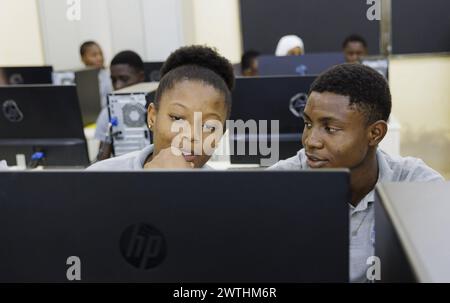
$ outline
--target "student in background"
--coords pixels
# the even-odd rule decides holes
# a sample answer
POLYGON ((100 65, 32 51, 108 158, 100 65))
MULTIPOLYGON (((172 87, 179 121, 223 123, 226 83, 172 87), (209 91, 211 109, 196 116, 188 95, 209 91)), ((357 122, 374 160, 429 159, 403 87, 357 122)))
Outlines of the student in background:
POLYGON ((140 56, 134 51, 127 50, 119 53, 115 56, 111 62, 110 70, 111 74, 111 78, 114 90, 119 90, 145 81, 144 63, 140 56))
POLYGON ((104 69, 104 59, 102 50, 98 43, 97 43, 93 41, 85 41, 80 47, 80 53, 81 59, 83 63, 86 67, 98 68, 99 69, 104 69))
POLYGON ((275 55, 278 56, 297 56, 302 55, 306 52, 305 51, 303 40, 299 37, 295 35, 286 35, 279 40, 276 50, 275 55))
MULTIPOLYGON (((132 51, 122 51, 115 56, 111 62, 110 69, 111 79, 114 90, 119 90, 126 87, 143 82, 145 78, 144 73, 144 63, 138 54, 132 51)), ((108 111, 105 106, 100 113, 96 123, 95 138, 100 141, 100 146, 97 160, 101 160, 108 159, 111 155, 112 149, 111 142, 111 138, 109 138, 109 126, 108 111)))
POLYGON ((349 201, 350 223, 350 282, 366 282, 367 259, 374 254, 374 187, 379 182, 420 182, 443 181, 443 177, 418 158, 391 156, 377 147, 386 134, 388 127, 387 123, 391 110, 391 95, 387 81, 375 70, 360 64, 343 64, 334 67, 319 76, 311 86, 309 95, 303 116, 305 125, 302 137, 303 148, 294 157, 277 163, 269 169, 282 170, 329 168, 348 168, 350 172, 350 181, 351 201, 349 201))
POLYGON ((258 58, 260 55, 260 53, 256 51, 252 50, 246 52, 242 55, 241 62, 241 72, 242 76, 257 76, 258 74, 258 58))
POLYGON ((359 63, 362 57, 367 56, 368 52, 368 48, 367 43, 364 38, 358 35, 354 34, 349 36, 344 40, 344 41, 342 46, 344 55, 347 63, 359 63))
POLYGON ((81 59, 85 67, 99 69, 99 76, 98 74, 100 90, 101 102, 102 108, 106 106, 107 99, 107 95, 113 90, 109 72, 104 65, 104 59, 103 52, 99 44, 93 41, 85 41, 80 47, 80 53, 81 59))
POLYGON ((210 48, 202 46, 191 46, 180 48, 170 55, 161 69, 161 80, 156 92, 155 101, 149 104, 147 119, 148 125, 153 134, 153 144, 145 149, 118 157, 99 162, 88 168, 92 170, 132 170, 155 169, 180 169, 201 168, 205 166, 225 130, 225 121, 229 117, 231 109, 231 91, 234 86, 234 75, 233 68, 229 61, 210 48), (205 152, 205 142, 212 142, 210 152, 205 152), (175 149, 180 153, 174 153, 171 147, 175 149), (191 131, 195 133, 197 128, 197 137, 191 131), (215 122, 221 122, 220 126, 215 122), (175 132, 173 126, 177 126, 175 132))

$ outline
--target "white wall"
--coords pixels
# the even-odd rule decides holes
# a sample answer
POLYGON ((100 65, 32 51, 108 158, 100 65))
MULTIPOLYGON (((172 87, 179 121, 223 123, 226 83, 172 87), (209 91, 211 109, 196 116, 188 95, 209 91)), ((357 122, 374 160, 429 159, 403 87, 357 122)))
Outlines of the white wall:
POLYGON ((85 0, 81 0, 81 21, 69 21, 66 16, 68 5, 65 0, 38 0, 41 18, 46 63, 54 65, 55 69, 63 69, 80 67, 81 63, 79 59, 78 48, 81 43, 86 40, 95 40, 99 42, 104 50, 106 61, 109 62, 114 54, 122 50, 130 49, 139 53, 145 61, 164 61, 170 53, 182 45, 197 44, 204 44, 215 47, 226 57, 235 63, 239 62, 242 49, 238 0, 85 0))
POLYGON ((108 30, 111 37, 112 47, 113 52, 116 53, 120 51, 130 49, 138 53, 144 58, 146 57, 145 46, 144 23, 143 23, 145 11, 142 8, 142 0, 107 0, 107 10, 106 15, 109 19, 109 26, 108 30))
POLYGON ((242 49, 238 0, 81 0, 81 21, 68 21, 66 14, 69 7, 66 0, 0 0, 0 35, 2 39, 0 46, 0 65, 34 65, 51 64, 57 69, 68 69, 81 67, 78 50, 81 43, 87 40, 97 40, 102 46, 107 64, 114 54, 125 49, 135 50, 147 61, 162 61, 174 50, 182 45, 201 44, 217 47, 220 52, 234 63, 239 61, 242 49))
POLYGON ((184 36, 183 9, 183 3, 185 0, 143 0, 144 22, 144 28, 145 44, 147 59, 149 61, 164 61, 170 53, 181 46, 186 44, 186 40, 184 36))
POLYGON ((184 28, 192 32, 185 35, 186 39, 189 44, 207 44, 205 45, 216 47, 220 53, 234 63, 239 63, 242 51, 242 44, 239 5, 239 0, 185 0, 190 4, 185 4, 184 11, 184 28))
POLYGON ((38 0, 45 54, 45 60, 47 64, 53 65, 55 69, 67 69, 81 67, 82 65, 79 54, 79 47, 81 43, 87 40, 95 40, 102 46, 106 59, 110 60, 112 56, 112 45, 110 31, 107 2, 109 0, 97 0, 81 1, 81 21, 69 21, 66 15, 68 8, 67 2, 63 0, 38 0))
POLYGON ((140 54, 144 61, 155 61, 164 60, 174 50, 184 44, 181 13, 182 0, 81 0, 81 21, 69 21, 65 15, 68 8, 67 2, 63 0, 38 0, 41 15, 46 62, 53 65, 57 69, 67 69, 81 67, 78 50, 81 43, 87 40, 96 40, 102 47, 105 54, 106 63, 110 62, 114 54, 126 49, 133 50, 140 54))
POLYGON ((0 0, 0 35, 1 39, 0 48, 0 66, 33 65, 43 65, 44 59, 40 33, 38 12, 35 0, 0 0))

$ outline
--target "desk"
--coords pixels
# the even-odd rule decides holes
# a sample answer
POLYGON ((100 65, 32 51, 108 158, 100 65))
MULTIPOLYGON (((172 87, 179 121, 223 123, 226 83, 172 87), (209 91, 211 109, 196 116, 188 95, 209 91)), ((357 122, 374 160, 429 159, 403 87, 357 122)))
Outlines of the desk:
POLYGON ((411 281, 424 282, 450 282, 450 182, 437 182, 433 183, 388 183, 378 185, 376 189, 375 220, 376 237, 375 254, 381 259, 381 276, 382 282, 407 282, 411 281))

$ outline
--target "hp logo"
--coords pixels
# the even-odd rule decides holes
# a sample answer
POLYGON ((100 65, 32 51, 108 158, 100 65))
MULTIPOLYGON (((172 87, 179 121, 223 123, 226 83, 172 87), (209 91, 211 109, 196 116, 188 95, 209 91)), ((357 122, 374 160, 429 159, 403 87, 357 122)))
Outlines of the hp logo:
POLYGON ((122 255, 127 262, 136 268, 146 270, 156 267, 161 264, 165 257, 167 252, 166 243, 163 234, 154 227, 148 224, 140 223, 142 224, 135 224, 128 227, 122 233, 120 241, 120 250, 122 255))

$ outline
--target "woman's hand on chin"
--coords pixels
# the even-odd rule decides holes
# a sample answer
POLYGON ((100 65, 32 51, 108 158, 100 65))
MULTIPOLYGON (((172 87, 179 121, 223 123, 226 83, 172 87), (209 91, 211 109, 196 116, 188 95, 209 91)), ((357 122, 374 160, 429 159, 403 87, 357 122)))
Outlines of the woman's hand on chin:
POLYGON ((144 169, 190 169, 194 168, 194 163, 186 161, 181 151, 177 151, 179 155, 177 155, 173 152, 170 146, 169 148, 163 149, 144 165, 144 169))

